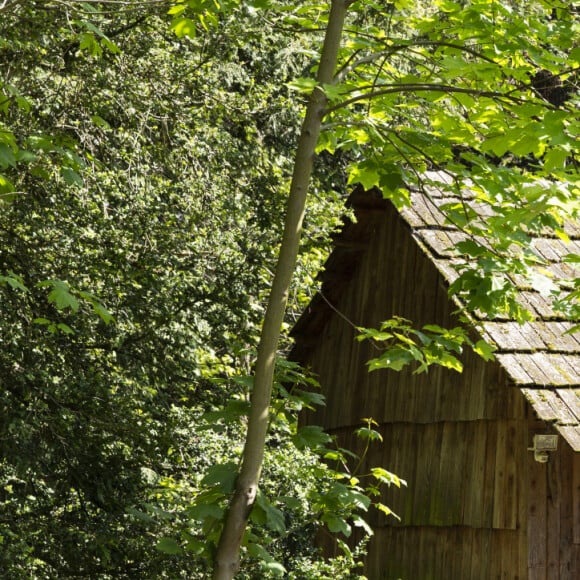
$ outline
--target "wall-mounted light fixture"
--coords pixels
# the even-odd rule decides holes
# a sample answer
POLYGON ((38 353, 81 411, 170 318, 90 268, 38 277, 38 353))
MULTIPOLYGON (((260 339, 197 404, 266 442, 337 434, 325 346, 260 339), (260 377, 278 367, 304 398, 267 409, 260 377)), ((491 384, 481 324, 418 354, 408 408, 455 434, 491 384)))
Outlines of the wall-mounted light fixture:
POLYGON ((533 447, 527 449, 529 451, 533 451, 535 461, 542 463, 548 463, 549 453, 557 450, 558 435, 537 434, 533 436, 533 447))

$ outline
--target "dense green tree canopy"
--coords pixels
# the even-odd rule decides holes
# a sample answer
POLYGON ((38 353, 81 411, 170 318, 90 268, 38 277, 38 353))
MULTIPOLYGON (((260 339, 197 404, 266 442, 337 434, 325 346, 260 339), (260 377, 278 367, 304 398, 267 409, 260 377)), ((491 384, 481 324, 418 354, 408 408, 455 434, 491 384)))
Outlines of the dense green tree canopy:
MULTIPOLYGON (((201 412, 219 407, 232 386, 223 380, 232 373, 247 371, 280 228, 285 188, 299 114, 284 83, 302 73, 308 59, 302 42, 258 26, 251 15, 233 18, 198 40, 179 39, 171 29, 166 4, 136 4, 123 10, 107 4, 29 2, 6 6, 1 25, 2 103, 0 157, 2 180, 1 248, 2 304, 1 502, 2 569, 14 577, 158 577, 199 571, 199 563, 172 559, 155 548, 168 518, 128 514, 153 496, 162 477, 197 482, 214 453, 225 453, 230 444, 194 433, 201 412)), ((319 249, 338 218, 334 193, 318 200, 311 219, 310 247, 319 249)), ((310 278, 323 257, 315 253, 305 263, 304 276, 310 278)), ((295 309, 299 309, 306 296, 297 285, 295 309)), ((325 187, 332 189, 335 170, 328 168, 325 187)))

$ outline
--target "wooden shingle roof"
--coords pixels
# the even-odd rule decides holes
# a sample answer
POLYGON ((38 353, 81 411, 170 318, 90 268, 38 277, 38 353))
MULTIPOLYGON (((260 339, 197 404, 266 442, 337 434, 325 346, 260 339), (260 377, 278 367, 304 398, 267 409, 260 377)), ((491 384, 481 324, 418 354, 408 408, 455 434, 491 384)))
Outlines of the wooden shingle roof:
MULTIPOLYGON (((507 319, 493 321, 480 318, 478 326, 483 338, 497 347, 496 358, 533 407, 540 419, 552 424, 562 435, 575 451, 580 451, 580 332, 572 334, 567 333, 575 323, 561 319, 552 308, 550 299, 528 287, 526 281, 514 277, 519 289, 519 302, 533 314, 535 320, 521 324, 507 319)), ((453 248, 460 241, 466 239, 466 235, 447 223, 438 206, 449 202, 450 198, 435 187, 431 187, 428 195, 421 192, 412 192, 412 205, 402 210, 401 215, 411 228, 412 234, 438 269, 447 283, 452 283, 458 275, 453 266, 454 255, 453 248)), ((563 257, 570 252, 580 255, 580 228, 577 222, 570 222, 564 227, 571 240, 567 243, 555 237, 532 237, 532 249, 545 263, 545 268, 558 279, 578 277, 579 273, 573 264, 563 262, 563 257)), ((480 215, 489 210, 472 205, 480 215)))

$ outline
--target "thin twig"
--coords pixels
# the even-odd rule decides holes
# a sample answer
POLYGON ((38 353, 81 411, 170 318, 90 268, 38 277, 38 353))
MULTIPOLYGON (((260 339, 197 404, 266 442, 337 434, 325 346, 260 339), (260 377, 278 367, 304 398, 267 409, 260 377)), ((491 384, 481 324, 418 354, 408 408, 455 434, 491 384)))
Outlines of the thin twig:
POLYGON ((371 91, 365 94, 353 97, 326 109, 325 113, 328 114, 355 103, 385 95, 392 94, 410 92, 431 92, 460 93, 500 100, 506 100, 515 103, 522 103, 526 102, 524 99, 493 91, 487 91, 467 88, 435 83, 418 83, 412 84, 398 85, 394 84, 386 84, 387 88, 371 91))

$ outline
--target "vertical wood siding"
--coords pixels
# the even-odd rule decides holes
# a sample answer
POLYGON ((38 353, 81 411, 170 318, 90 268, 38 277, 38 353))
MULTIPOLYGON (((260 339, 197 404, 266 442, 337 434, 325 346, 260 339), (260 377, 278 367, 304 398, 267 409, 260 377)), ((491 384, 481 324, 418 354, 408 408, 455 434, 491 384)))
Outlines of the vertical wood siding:
POLYGON ((326 288, 341 316, 329 310, 323 325, 318 319, 315 335, 309 335, 308 325, 303 325, 297 339, 301 360, 318 373, 328 405, 323 410, 305 415, 303 421, 322 425, 339 438, 339 443, 354 450, 362 446, 353 433, 365 416, 378 420, 385 444, 372 446, 366 467, 383 466, 408 481, 408 488, 387 490, 381 500, 402 517, 401 524, 377 512, 370 516, 375 532, 364 571, 370 579, 447 580, 509 578, 580 578, 578 563, 580 540, 580 468, 578 458, 562 440, 557 463, 549 464, 550 479, 541 474, 547 467, 530 460, 529 407, 520 390, 510 384, 499 363, 486 363, 471 353, 463 354, 464 374, 436 368, 422 375, 381 371, 368 374, 366 362, 378 353, 370 344, 356 342, 356 326, 374 327, 396 314, 420 324, 455 325, 446 289, 434 265, 423 253, 410 230, 394 210, 389 208, 363 221, 369 249, 359 254, 357 269, 349 267, 351 280, 333 279, 342 289, 333 293, 328 280, 326 288))
MULTIPOLYGON (((529 580, 577 580, 580 576, 580 543, 577 536, 578 526, 580 519, 580 508, 578 501, 580 481, 576 478, 580 462, 580 456, 561 440, 558 451, 550 454, 549 462, 544 464, 529 460, 528 468, 529 480, 528 532, 529 542, 529 580)), ((542 431, 537 421, 531 421, 530 441, 534 432, 542 431)))

